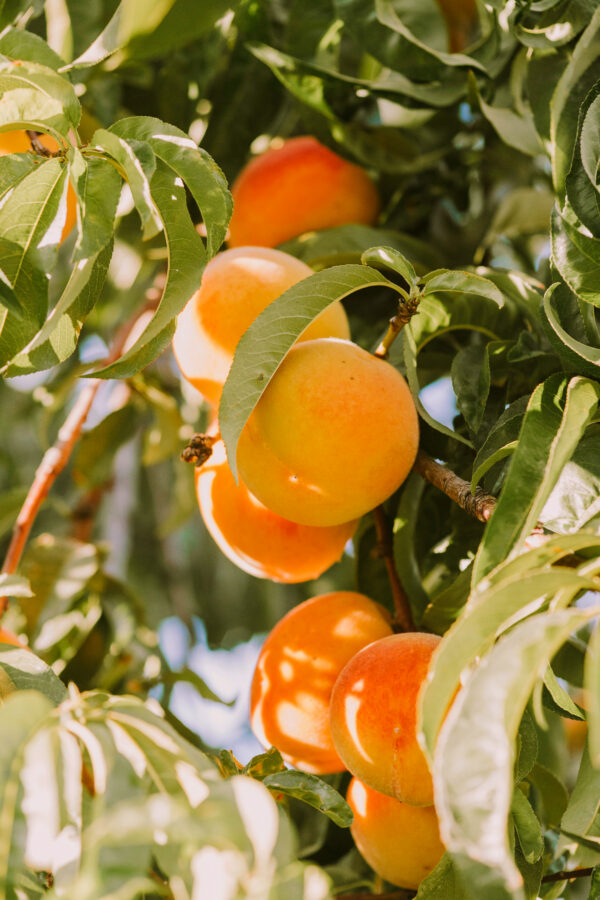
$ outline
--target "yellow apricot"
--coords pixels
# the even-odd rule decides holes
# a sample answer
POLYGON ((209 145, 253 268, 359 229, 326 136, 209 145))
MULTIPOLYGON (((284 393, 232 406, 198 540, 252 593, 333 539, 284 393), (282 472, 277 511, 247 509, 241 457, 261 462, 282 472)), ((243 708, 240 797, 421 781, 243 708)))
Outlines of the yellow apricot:
POLYGON ((251 492, 274 512, 293 521, 310 525, 335 525, 360 517, 391 495, 408 475, 416 455, 418 443, 418 422, 416 410, 406 382, 394 367, 348 341, 331 338, 323 338, 296 344, 285 358, 263 394, 240 437, 237 458, 240 475, 251 492))
MULTIPOLYGON (((31 150, 31 142, 25 130, 0 133, 0 156, 16 153, 24 153, 31 150)), ((66 218, 61 235, 60 242, 64 241, 71 231, 76 221, 77 215, 77 202, 75 192, 70 182, 67 191, 67 203, 66 218)), ((38 138, 39 142, 50 151, 55 152, 60 148, 58 143, 51 135, 40 134, 38 138)))
POLYGON ((329 728, 329 703, 334 682, 345 664, 364 646, 392 633, 389 614, 383 607, 361 594, 344 590, 318 596, 302 603, 281 619, 268 636, 260 653, 251 687, 251 727, 263 746, 275 745, 288 763, 308 772, 319 774, 342 771, 344 766, 333 746, 329 728))
POLYGON ((232 184, 233 213, 229 226, 228 244, 233 247, 248 244, 273 247, 306 232, 351 223, 373 224, 379 212, 380 205, 377 191, 371 179, 363 169, 339 156, 309 135, 289 139, 280 147, 270 149, 250 161, 232 184))
POLYGON ((357 522, 352 522, 330 527, 302 526, 280 517, 256 500, 241 481, 236 484, 228 464, 223 443, 219 441, 213 449, 212 456, 204 465, 196 469, 196 489, 201 513, 208 530, 223 553, 240 568, 254 576, 287 583, 301 582, 317 578, 342 556, 345 545, 354 533, 357 522))
POLYGON ((439 636, 423 633, 403 633, 384 638, 366 647, 352 658, 340 673, 332 693, 330 713, 331 733, 335 748, 349 770, 374 790, 416 806, 430 806, 433 802, 433 784, 427 761, 417 741, 417 706, 420 689, 427 673, 431 657, 440 640, 439 636))
POLYGON ((411 890, 416 890, 424 878, 435 868, 445 850, 440 838, 436 812, 434 806, 422 807, 412 806, 382 794, 370 788, 355 777, 351 780, 347 793, 347 800, 354 814, 354 819, 351 829, 352 836, 362 856, 376 873, 394 885, 411 890))
MULTIPOLYGON (((222 388, 228 374, 236 347, 242 335, 262 310, 290 287, 313 273, 309 266, 287 253, 263 247, 240 247, 222 252, 210 261, 205 269, 200 286, 178 317, 173 343, 173 348, 181 373, 211 404, 218 405, 222 388)), ((349 337, 348 321, 341 303, 336 303, 329 307, 314 320, 301 336, 300 341, 326 336, 349 337)))

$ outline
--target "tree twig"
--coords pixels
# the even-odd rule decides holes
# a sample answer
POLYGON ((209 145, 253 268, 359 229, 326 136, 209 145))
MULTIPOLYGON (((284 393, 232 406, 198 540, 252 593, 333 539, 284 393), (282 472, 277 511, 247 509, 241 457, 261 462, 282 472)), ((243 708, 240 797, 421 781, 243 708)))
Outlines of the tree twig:
POLYGON ((593 871, 593 867, 574 869, 570 871, 564 870, 546 875, 542 879, 542 883, 549 883, 563 881, 568 881, 576 878, 592 876, 593 871))
POLYGON ((470 484, 439 463, 423 450, 419 450, 412 469, 444 493, 468 513, 484 523, 488 521, 497 504, 496 498, 479 487, 472 493, 470 484))
MULTIPOLYGON (((55 480, 66 465, 77 442, 90 409, 103 380, 97 378, 89 380, 81 392, 59 431, 56 442, 45 453, 37 470, 32 484, 17 518, 7 553, 1 571, 5 574, 13 574, 16 570, 32 527, 42 504, 55 480)), ((108 365, 120 357, 130 335, 135 328, 140 318, 156 305, 157 299, 148 302, 120 327, 114 339, 112 347, 104 363, 108 365)), ((5 613, 8 603, 8 597, 0 597, 0 617, 5 613)))
POLYGON ((399 299, 399 308, 397 314, 390 319, 388 330, 380 343, 374 352, 375 356, 382 359, 386 359, 393 343, 400 332, 418 310, 420 296, 404 295, 399 299))
POLYGON ((375 524, 380 552, 385 563, 393 596, 395 609, 394 622, 398 624, 404 632, 414 632, 416 628, 413 620, 411 608, 396 568, 393 552, 393 546, 390 525, 386 514, 381 504, 373 510, 375 524))

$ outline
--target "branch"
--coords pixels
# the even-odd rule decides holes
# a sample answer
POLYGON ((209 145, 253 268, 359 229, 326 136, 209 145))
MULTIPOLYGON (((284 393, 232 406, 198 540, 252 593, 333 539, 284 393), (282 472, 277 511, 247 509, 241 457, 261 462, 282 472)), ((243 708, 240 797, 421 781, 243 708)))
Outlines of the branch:
POLYGON ((565 871, 565 870, 545 875, 542 879, 542 883, 547 883, 563 881, 569 881, 576 878, 591 876, 594 870, 593 867, 586 868, 574 869, 570 871, 565 871))
MULTIPOLYGON (((55 444, 46 451, 37 470, 32 484, 15 523, 11 540, 2 569, 2 574, 13 574, 17 568, 30 532, 40 508, 56 478, 65 467, 77 442, 90 409, 103 380, 91 378, 79 395, 59 432, 55 444)), ((129 337, 135 329, 139 319, 155 306, 157 301, 152 299, 117 331, 111 350, 103 364, 108 365, 120 357, 123 352, 129 337)), ((5 613, 8 603, 8 598, 3 596, 0 600, 0 617, 5 613)))
POLYGON ((375 507, 373 512, 380 551, 385 563, 394 600, 395 613, 393 621, 401 627, 404 632, 412 632, 416 631, 409 602, 399 577, 396 567, 393 552, 393 546, 389 522, 382 505, 375 507))
POLYGON ((418 450, 416 461, 412 469, 444 493, 464 510, 484 523, 488 521, 497 504, 496 498, 479 487, 472 493, 470 484, 439 463, 423 450, 418 450))

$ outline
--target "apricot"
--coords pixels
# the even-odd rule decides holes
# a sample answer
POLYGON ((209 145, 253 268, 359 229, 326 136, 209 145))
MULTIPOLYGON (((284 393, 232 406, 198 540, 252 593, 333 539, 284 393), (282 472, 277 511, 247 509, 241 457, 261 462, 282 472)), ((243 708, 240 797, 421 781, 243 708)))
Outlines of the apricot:
POLYGON ((420 690, 427 673, 431 657, 440 640, 439 636, 423 633, 404 633, 386 637, 366 647, 354 656, 340 673, 332 693, 330 715, 331 734, 335 748, 347 768, 374 790, 416 806, 433 805, 433 784, 427 761, 417 741, 417 703, 420 690))
POLYGON ((357 522, 352 522, 330 527, 306 526, 291 522, 275 514, 252 496, 241 480, 237 485, 228 464, 223 443, 219 441, 213 449, 212 457, 201 467, 196 469, 196 490, 201 513, 209 532, 223 553, 240 568, 254 576, 288 583, 301 582, 317 578, 334 563, 340 559, 347 541, 353 536, 357 522))
MULTIPOLYGON (((25 130, 0 133, 0 156, 16 153, 24 153, 31 150, 31 142, 25 130)), ((64 241, 71 231, 76 221, 77 215, 77 202, 75 192, 70 182, 67 191, 67 206, 65 222, 61 233, 60 244, 64 241)), ((39 142, 50 151, 55 152, 59 149, 59 144, 54 138, 46 134, 39 134, 39 142)))
POLYGON ((382 794, 370 788, 355 777, 351 780, 347 793, 347 800, 354 814, 354 820, 351 829, 352 836, 362 856, 377 874, 394 885, 411 890, 416 890, 424 878, 435 868, 445 850, 440 838, 436 812, 434 806, 422 807, 412 806, 382 794))
POLYGON ((378 216, 380 205, 377 191, 371 179, 362 168, 342 158, 310 136, 290 138, 279 147, 270 149, 250 161, 242 170, 232 185, 233 213, 229 226, 228 244, 233 247, 248 244, 273 247, 306 232, 352 223, 373 224, 378 216))
POLYGON ((390 496, 408 475, 416 455, 419 435, 417 413, 406 382, 394 367, 348 341, 330 338, 323 338, 296 344, 285 358, 257 404, 240 437, 237 458, 240 476, 253 494, 266 506, 285 518, 307 525, 335 525, 358 518, 390 496))
MULTIPOLYGON (((222 388, 228 374, 236 347, 242 335, 262 310, 288 288, 312 274, 309 266, 287 253, 263 247, 240 247, 222 252, 209 262, 203 274, 201 285, 178 317, 173 343, 175 357, 183 375, 211 404, 218 405, 222 388)), ((341 303, 331 305, 313 321, 301 336, 301 341, 325 336, 349 337, 348 321, 341 303)))
POLYGON ((344 765, 333 747, 329 726, 329 704, 334 682, 345 664, 364 646, 392 633, 389 613, 381 606, 360 593, 340 591, 317 596, 300 604, 283 617, 268 635, 260 654, 252 681, 250 702, 251 724, 253 731, 264 746, 275 745, 288 763, 311 773, 320 774, 343 771, 344 765))

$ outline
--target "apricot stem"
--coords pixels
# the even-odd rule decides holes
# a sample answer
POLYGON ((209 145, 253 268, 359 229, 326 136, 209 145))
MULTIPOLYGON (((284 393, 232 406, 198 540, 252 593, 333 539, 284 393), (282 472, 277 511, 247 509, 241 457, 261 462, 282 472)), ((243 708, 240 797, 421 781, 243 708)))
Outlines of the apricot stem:
POLYGON ((393 624, 399 626, 403 632, 413 632, 417 630, 413 620, 411 608, 396 568, 393 552, 393 547, 390 524, 387 516, 382 505, 378 505, 373 512, 379 547, 385 563, 394 601, 395 610, 393 624))
POLYGON ((485 523, 489 520, 497 504, 496 498, 479 487, 472 493, 470 483, 461 478, 441 464, 423 450, 419 450, 413 468, 416 473, 420 475, 444 493, 468 513, 485 523))
POLYGON ((192 463, 197 469, 205 464, 212 455, 212 448, 221 438, 220 434, 210 435, 203 433, 195 433, 190 439, 188 443, 180 455, 181 460, 187 463, 192 463))
POLYGON ((574 869, 570 871, 564 870, 546 875, 542 879, 542 883, 547 883, 563 881, 569 881, 576 878, 591 876, 593 869, 591 866, 586 868, 574 869))
POLYGON ((374 352, 375 356, 382 359, 386 359, 389 353, 390 348, 403 327, 407 324, 418 309, 420 295, 409 294, 398 288, 399 293, 401 293, 398 311, 389 321, 388 331, 383 338, 374 352))
MULTIPOLYGON (((88 381, 86 386, 81 392, 58 433, 57 441, 45 452, 16 521, 5 559, 1 570, 2 574, 13 574, 17 568, 30 532, 39 511, 52 485, 67 463, 79 437, 88 414, 103 380, 96 378, 88 381)), ((119 328, 115 336, 112 347, 103 364, 110 364, 120 357, 130 335, 140 318, 157 305, 158 301, 154 296, 147 303, 119 328)), ((0 597, 0 619, 8 607, 8 597, 0 597)))

